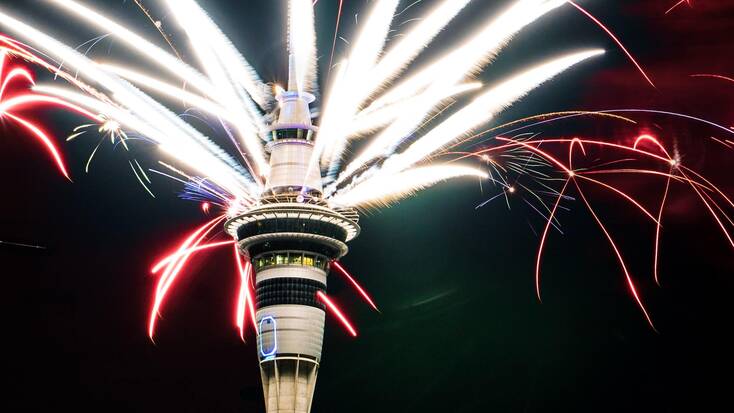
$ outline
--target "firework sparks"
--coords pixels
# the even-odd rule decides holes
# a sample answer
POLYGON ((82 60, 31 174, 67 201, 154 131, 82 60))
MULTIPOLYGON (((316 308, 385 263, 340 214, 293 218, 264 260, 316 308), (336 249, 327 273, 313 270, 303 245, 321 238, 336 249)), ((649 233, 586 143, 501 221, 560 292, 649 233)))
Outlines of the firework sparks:
POLYGON ((364 299, 374 310, 379 312, 378 307, 368 293, 359 284, 339 262, 335 261, 332 263, 333 267, 337 269, 338 272, 347 278, 347 279, 359 293, 364 299))
MULTIPOLYGON (((114 65, 95 63, 39 31, 0 11, 0 22, 35 44, 42 50, 109 92, 110 100, 86 96, 56 87, 40 86, 36 90, 69 100, 103 114, 121 126, 114 130, 129 129, 156 142, 169 155, 197 170, 227 191, 231 198, 254 201, 258 198, 263 177, 267 172, 260 143, 255 142, 253 132, 262 131, 263 114, 253 109, 252 100, 263 109, 267 98, 263 97, 261 84, 249 65, 232 49, 231 45, 194 1, 167 3, 177 20, 185 30, 205 73, 199 72, 115 21, 72 0, 48 0, 54 4, 97 27, 103 28, 133 50, 148 58, 204 95, 185 91, 162 80, 114 65), (233 124, 246 150, 244 169, 208 139, 180 120, 160 104, 130 87, 121 77, 169 97, 179 99, 233 124), (231 80, 245 73, 246 84, 236 84, 231 80), (247 113, 251 124, 245 124, 237 113, 247 113), (243 87, 247 95, 231 93, 243 87)), ((398 2, 390 0, 376 4, 366 21, 332 90, 345 91, 344 84, 362 85, 359 90, 330 97, 324 113, 314 156, 324 153, 323 161, 333 166, 346 144, 338 138, 351 118, 361 114, 359 107, 380 87, 387 86, 469 2, 443 2, 380 59, 398 2), (361 83, 362 78, 374 79, 361 83)), ((371 146, 378 149, 392 147, 420 122, 430 110, 449 96, 470 90, 453 84, 492 58, 516 32, 564 3, 555 1, 519 1, 455 52, 440 59, 426 70, 406 81, 409 97, 424 84, 427 75, 434 77, 438 71, 451 70, 443 83, 418 97, 427 104, 414 116, 402 116, 392 119, 376 114, 355 131, 377 129, 386 124, 386 129, 371 146), (456 60, 466 63, 455 69, 445 63, 456 60), (493 34, 496 41, 486 43, 487 34, 493 34)), ((290 40, 298 81, 309 84, 316 73, 312 63, 314 52, 311 19, 292 18, 290 25, 290 40)), ((312 16, 312 3, 294 0, 290 4, 292 15, 298 10, 312 16)), ((375 102, 400 102, 389 96, 405 87, 398 86, 375 102)), ((354 170, 371 162, 373 155, 352 163, 354 170)), ((343 188, 335 192, 335 198, 348 199, 343 188)), ((372 104, 370 110, 375 111, 381 104, 372 104)), ((430 138, 418 140, 428 146, 430 138)), ((497 102, 506 107, 510 102, 497 102)))
POLYGON ((657 138, 644 134, 635 139, 634 144, 630 146, 608 142, 577 138, 569 139, 541 139, 521 142, 504 138, 497 138, 503 145, 474 152, 473 156, 483 156, 493 152, 501 152, 515 146, 521 146, 536 153, 565 174, 567 178, 561 190, 557 195, 554 206, 546 220, 546 225, 541 239, 536 261, 536 291, 540 300, 540 274, 542 258, 549 230, 561 202, 564 198, 570 183, 575 187, 581 199, 607 239, 619 262, 631 293, 651 327, 654 329, 654 325, 635 285, 620 248, 588 199, 580 184, 581 181, 590 182, 619 195, 628 201, 655 223, 654 272, 655 280, 659 281, 658 265, 661 222, 671 183, 677 182, 689 185, 705 206, 733 248, 731 235, 720 217, 724 208, 709 193, 716 193, 722 201, 732 206, 731 200, 720 189, 698 174, 696 175, 701 181, 692 180, 685 171, 691 171, 681 164, 680 160, 671 156, 663 144, 657 138), (641 155, 667 167, 668 173, 645 169, 599 170, 582 170, 574 166, 574 147, 578 147, 584 151, 584 145, 601 146, 628 153, 641 155), (587 175, 602 174, 612 174, 617 175, 626 173, 643 174, 665 177, 666 181, 663 198, 656 217, 644 208, 641 203, 630 195, 606 183, 591 178, 587 175), (541 145, 560 144, 568 146, 568 162, 565 163, 548 151, 539 149, 541 145), (640 148, 647 143, 663 155, 640 148))
MULTIPOLYGON (((563 2, 543 1, 532 5, 527 2, 517 2, 458 48, 430 65, 391 88, 367 107, 366 111, 375 110, 384 106, 407 99, 420 94, 421 98, 418 105, 413 105, 383 131, 378 134, 362 152, 341 171, 337 170, 341 156, 348 142, 340 142, 338 147, 325 151, 325 157, 330 165, 329 177, 341 172, 337 184, 350 176, 356 171, 383 154, 388 155, 413 132, 441 102, 447 91, 464 78, 474 73, 493 58, 506 45, 509 40, 524 27, 560 6, 563 2)), ((341 122, 349 122, 349 115, 345 114, 341 122)), ((323 140, 329 146, 329 134, 323 140)))
MULTIPOLYGON (((628 116, 640 113, 679 117, 734 134, 734 130, 697 117, 662 110, 628 109, 560 112, 528 117, 476 133, 497 115, 541 85, 603 51, 594 49, 562 56, 507 76, 505 81, 488 87, 470 80, 489 64, 520 31, 568 2, 561 0, 517 0, 461 43, 417 69, 409 67, 472 0, 443 0, 399 37, 389 40, 400 1, 386 0, 374 2, 328 83, 324 109, 306 117, 320 117, 308 171, 318 171, 326 188, 318 203, 334 209, 386 206, 440 182, 460 178, 488 179, 500 189, 491 199, 521 199, 545 220, 536 262, 536 289, 540 299, 540 270, 551 227, 560 230, 558 215, 575 192, 594 218, 620 263, 629 289, 648 322, 653 325, 619 247, 583 189, 590 185, 620 198, 655 225, 655 278, 657 282, 662 220, 672 185, 688 184, 734 247, 727 210, 734 205, 724 192, 701 175, 682 164, 678 155, 653 136, 641 135, 632 145, 581 138, 542 139, 526 130, 573 117, 592 116, 635 124, 628 116), (604 181, 603 174, 634 174, 666 179, 665 192, 654 210, 618 187, 604 181), (600 165, 581 167, 580 154, 599 146, 624 156, 600 165), (665 169, 612 167, 612 165, 642 158, 665 169), (488 136, 492 132, 518 126, 503 137, 488 136), (452 98, 467 94, 469 103, 462 106, 452 98), (481 161, 479 166, 455 163, 461 160, 481 161), (456 147, 470 143, 474 146, 463 153, 456 147), (361 150, 351 157, 357 138, 361 150), (489 142, 500 142, 488 148, 475 146, 489 142), (569 151, 558 156, 557 146, 569 151), (526 180, 538 184, 535 191, 526 180)), ((103 138, 127 147, 133 135, 154 147, 166 172, 152 171, 185 184, 184 198, 200 203, 203 213, 222 212, 183 239, 175 250, 155 263, 152 271, 159 275, 147 329, 151 339, 166 297, 194 254, 234 244, 240 287, 234 316, 242 339, 249 318, 256 324, 252 287, 254 274, 251 258, 240 255, 235 240, 214 240, 214 228, 225 220, 261 205, 271 173, 266 148, 274 121, 282 107, 273 107, 275 93, 319 94, 313 0, 289 0, 288 43, 294 74, 287 90, 266 84, 195 0, 161 0, 185 34, 197 65, 183 61, 175 48, 173 54, 153 44, 127 26, 73 0, 45 0, 98 30, 108 34, 163 72, 157 76, 85 56, 36 27, 30 26, 0 8, 0 26, 48 56, 42 60, 11 39, 0 36, 3 61, 6 53, 14 53, 57 74, 73 87, 34 85, 33 93, 15 94, 14 83, 34 84, 31 74, 20 67, 4 71, 0 91, 0 114, 29 131, 43 143, 64 175, 69 177, 59 151, 41 128, 18 116, 17 109, 44 104, 69 108, 92 119, 103 138), (198 116, 215 131, 224 131, 231 154, 185 119, 198 116), (182 106, 193 111, 183 118, 175 113, 182 106), (165 99, 174 108, 141 91, 138 87, 165 99)), ((611 38, 653 88, 652 79, 614 33, 588 10, 568 1, 611 38)), ((373 300, 336 260, 333 264, 373 309, 378 309, 373 300)), ((351 323, 322 291, 317 296, 355 337, 351 323)), ((151 183, 145 169, 136 160, 129 165, 144 187, 151 183)), ((340 0, 329 65, 330 72, 344 9, 340 0)), ((69 140, 84 134, 92 125, 82 125, 69 140)), ((724 75, 691 75, 733 81, 724 75)), ((136 2, 161 32, 161 26, 136 2)), ((307 202, 303 192, 296 202, 307 202)), ((98 146, 87 161, 87 170, 98 146)), ((728 146, 732 140, 719 139, 728 146)))
POLYGON ((326 294, 321 291, 317 291, 316 295, 327 307, 337 318, 353 337, 357 337, 357 332, 351 323, 338 307, 326 294))
POLYGON ((153 339, 157 319, 160 314, 160 310, 168 292, 192 255, 210 233, 225 217, 221 216, 214 219, 201 226, 183 241, 174 255, 176 257, 167 261, 166 267, 158 282, 155 294, 154 302, 150 314, 148 326, 148 336, 153 339))
POLYGON ((727 76, 720 75, 714 74, 693 74, 689 76, 691 77, 698 78, 710 78, 722 80, 734 83, 734 78, 727 76))
POLYGON ((385 174, 370 179, 351 188, 343 194, 334 195, 334 202, 338 204, 357 206, 386 206, 400 199, 415 193, 438 182, 459 177, 474 177, 482 179, 488 178, 488 174, 478 169, 466 166, 446 165, 437 165, 410 169, 410 170, 389 175, 385 174))
POLYGON ((178 251, 174 253, 159 261, 151 270, 152 274, 158 273, 162 267, 167 265, 174 261, 179 259, 184 256, 188 256, 194 253, 223 246, 233 245, 236 242, 232 241, 221 241, 202 245, 198 245, 193 247, 178 251))
MULTIPOLYGON (((337 54, 336 40, 343 32, 344 0, 330 3, 337 11, 328 69, 320 67, 315 16, 316 0, 282 0, 288 6, 287 35, 289 79, 262 79, 196 0, 159 0, 171 21, 156 21, 140 0, 134 0, 167 43, 149 41, 129 26, 74 0, 42 0, 68 13, 73 27, 86 22, 96 34, 83 54, 52 36, 43 27, 26 24, 0 6, 0 28, 29 45, 0 35, 0 116, 41 140, 62 173, 68 177, 61 155, 41 126, 30 123, 19 110, 45 105, 68 108, 92 120, 76 128, 68 140, 97 135, 85 168, 87 172, 103 141, 121 148, 138 182, 154 197, 151 178, 164 177, 182 188, 177 197, 195 203, 190 212, 207 217, 150 265, 155 285, 147 319, 147 334, 152 342, 172 296, 192 270, 191 262, 213 251, 231 247, 236 287, 232 288, 232 334, 244 342, 251 327, 254 332, 270 411, 273 391, 283 383, 295 383, 300 406, 302 377, 309 376, 305 398, 310 403, 314 377, 320 361, 325 321, 336 321, 353 338, 359 333, 335 299, 325 292, 328 272, 341 277, 370 308, 380 312, 373 298, 342 264, 350 241, 360 233, 360 213, 388 206, 444 181, 465 180, 478 186, 477 209, 490 205, 528 214, 525 221, 539 240, 535 262, 535 291, 541 301, 541 277, 554 234, 571 234, 563 227, 568 214, 577 210, 593 219, 592 227, 616 268, 632 307, 638 307, 640 322, 657 331, 636 266, 602 199, 632 212, 636 231, 649 231, 652 261, 642 265, 658 285, 666 278, 659 261, 669 234, 662 225, 682 203, 675 199, 683 192, 734 248, 734 202, 723 189, 696 169, 682 133, 666 130, 670 123, 645 124, 660 117, 705 128, 702 142, 734 150, 734 129, 697 116, 660 109, 567 110, 520 117, 498 126, 494 119, 541 87, 558 87, 550 81, 569 72, 581 73, 585 62, 605 52, 593 47, 497 74, 500 81, 480 83, 476 79, 521 31, 570 2, 582 23, 600 27, 654 89, 652 78, 608 25, 574 2, 563 0, 513 0, 493 18, 479 22, 478 30, 443 50, 435 50, 435 39, 463 14, 472 0, 437 0, 422 8, 421 1, 380 0, 366 3, 368 9, 355 15, 356 33, 337 54), (616 127, 614 135, 600 138, 555 131, 546 139, 549 128, 590 121, 616 127), (7 53, 51 71, 55 80, 37 86, 26 68, 2 68, 7 53), (102 57, 92 48, 103 39, 110 39, 138 58, 109 53, 102 57), (136 150, 144 150, 156 169, 146 168, 134 157, 136 150), (182 40, 168 37, 169 24, 176 25, 182 40), (32 89, 19 95, 18 84, 32 89)), ((691 77, 734 83, 730 76, 694 73, 691 77)))
POLYGON ((43 105, 73 110, 91 119, 100 120, 98 116, 80 107, 60 99, 40 94, 26 92, 23 87, 31 86, 35 84, 34 76, 25 68, 18 66, 12 66, 7 71, 5 67, 8 60, 8 53, 14 52, 5 48, 0 48, 0 118, 10 119, 22 127, 43 144, 47 152, 53 159, 56 166, 63 176, 70 180, 70 176, 62 156, 52 139, 40 126, 16 114, 16 111, 38 108, 43 105))
POLYGON ((574 65, 589 58, 603 54, 602 50, 593 50, 567 56, 553 60, 526 71, 492 88, 480 96, 474 101, 439 125, 403 152, 387 161, 384 169, 391 171, 401 171, 422 160, 449 144, 459 136, 464 134, 492 118, 494 114, 500 111, 545 82, 574 65))
MULTIPOLYGON (((330 56, 328 70, 328 74, 331 74, 331 69, 333 65, 333 61, 334 55, 336 48, 336 42, 338 37, 343 9, 344 0, 339 0, 339 2, 335 27, 330 56)), ((314 7, 317 3, 317 1, 314 1, 314 7)))
POLYGON ((649 84, 654 88, 657 88, 651 79, 642 67, 615 34, 597 18, 585 9, 574 2, 569 0, 568 3, 576 8, 606 32, 625 54, 649 84))
POLYGON ((234 250, 235 258, 237 265, 238 273, 240 276, 240 288, 236 310, 236 324, 240 333, 240 337, 244 342, 244 331, 247 321, 247 317, 248 311, 254 328, 257 332, 257 322, 254 305, 254 301, 251 290, 252 271, 252 267, 249 259, 244 265, 241 255, 237 246, 235 245, 234 250))
POLYGON ((676 9, 680 6, 684 4, 688 5, 689 7, 693 7, 692 4, 691 0, 680 0, 669 8, 664 14, 666 15, 670 13, 676 9))

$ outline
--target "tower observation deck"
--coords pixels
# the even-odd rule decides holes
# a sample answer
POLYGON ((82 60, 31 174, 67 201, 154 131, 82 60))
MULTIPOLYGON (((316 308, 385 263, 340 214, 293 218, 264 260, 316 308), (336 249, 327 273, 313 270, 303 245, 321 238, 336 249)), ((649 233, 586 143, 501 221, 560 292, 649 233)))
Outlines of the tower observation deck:
POLYGON ((314 148, 314 135, 317 130, 311 123, 309 104, 315 99, 311 94, 297 91, 292 70, 288 90, 279 94, 280 111, 277 122, 272 129, 272 141, 267 145, 271 168, 262 197, 258 205, 226 222, 225 229, 238 243, 241 253, 249 259, 255 271, 255 296, 257 336, 257 347, 267 413, 310 413, 318 369, 321 360, 325 320, 325 306, 317 297, 317 293, 326 291, 330 262, 345 255, 348 250, 346 243, 359 235, 358 217, 355 211, 333 209, 322 199, 322 187, 319 167, 308 167, 314 148))

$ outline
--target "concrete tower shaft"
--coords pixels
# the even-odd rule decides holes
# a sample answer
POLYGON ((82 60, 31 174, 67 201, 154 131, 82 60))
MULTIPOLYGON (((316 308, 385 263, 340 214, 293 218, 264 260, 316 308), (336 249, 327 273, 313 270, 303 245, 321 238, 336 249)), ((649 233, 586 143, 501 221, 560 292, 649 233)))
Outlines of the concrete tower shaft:
POLYGON ((289 90, 279 93, 280 110, 277 123, 272 127, 272 140, 268 145, 271 169, 260 204, 246 212, 229 220, 225 225, 226 231, 236 239, 242 253, 250 260, 255 271, 255 295, 257 335, 257 347, 267 413, 306 413, 310 412, 319 364, 321 360, 325 320, 325 307, 316 294, 326 292, 329 263, 348 253, 346 243, 358 235, 357 215, 352 211, 337 211, 330 208, 322 198, 322 187, 319 166, 310 168, 315 128, 311 123, 309 104, 315 99, 307 93, 295 90, 291 80, 289 90))

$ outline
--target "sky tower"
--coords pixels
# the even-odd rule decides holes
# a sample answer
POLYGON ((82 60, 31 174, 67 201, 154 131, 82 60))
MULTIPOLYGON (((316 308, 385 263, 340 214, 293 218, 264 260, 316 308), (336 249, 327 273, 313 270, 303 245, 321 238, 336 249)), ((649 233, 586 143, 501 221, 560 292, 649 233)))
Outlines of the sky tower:
POLYGON ((330 262, 345 255, 348 250, 346 243, 359 235, 358 214, 352 209, 331 208, 322 196, 322 184, 319 167, 309 168, 313 150, 316 127, 312 125, 309 104, 313 102, 315 96, 298 90, 293 60, 291 56, 288 90, 278 94, 279 112, 267 150, 270 155, 271 171, 258 206, 229 220, 225 225, 226 231, 237 240, 241 251, 251 262, 255 272, 255 292, 257 344, 266 409, 270 413, 306 413, 310 411, 319 365, 321 360, 326 308, 318 295, 326 290, 330 262))

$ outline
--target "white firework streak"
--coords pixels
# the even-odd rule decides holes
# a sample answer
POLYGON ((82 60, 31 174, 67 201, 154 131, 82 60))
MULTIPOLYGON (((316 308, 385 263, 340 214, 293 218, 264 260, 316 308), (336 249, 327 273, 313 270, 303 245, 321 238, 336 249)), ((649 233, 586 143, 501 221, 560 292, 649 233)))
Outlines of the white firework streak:
MULTIPOLYGON (((60 6, 98 28, 113 35, 130 48, 148 58, 150 62, 157 64, 162 68, 216 101, 223 102, 231 101, 231 89, 222 97, 221 92, 222 88, 218 87, 199 72, 176 57, 149 42, 142 37, 109 18, 91 9, 71 0, 45 0, 51 3, 60 6)), ((255 163, 254 174, 259 175, 267 172, 268 166, 259 143, 260 139, 249 132, 240 137, 244 142, 250 157, 255 163)), ((192 1, 177 1, 176 5, 181 6, 180 13, 195 14, 200 8, 192 1)), ((194 25, 200 31, 196 34, 204 33, 209 26, 206 19, 199 13, 199 18, 194 25)), ((219 45, 220 49, 225 47, 222 43, 222 39, 217 40, 212 36, 208 36, 208 42, 199 42, 205 45, 205 49, 219 45)), ((233 71, 242 66, 231 61, 237 59, 229 59, 233 71)), ((244 68, 235 72, 240 75, 244 72, 253 76, 244 68)), ((249 111, 251 119, 255 120, 254 115, 249 111)), ((252 90, 258 89, 253 85, 252 90)), ((237 128, 244 128, 241 124, 237 128)), ((258 90, 264 90, 264 86, 258 90)))
POLYGON ((180 162, 184 163, 192 169, 205 176, 226 190, 234 197, 240 197, 252 201, 256 199, 260 190, 253 182, 244 180, 244 175, 236 173, 242 168, 230 158, 231 163, 220 160, 215 156, 228 157, 226 153, 220 149, 205 148, 185 134, 187 132, 172 128, 161 128, 132 112, 87 96, 67 88, 63 88, 39 85, 34 87, 34 91, 62 98, 103 114, 107 117, 116 121, 126 128, 135 131, 157 143, 160 149, 180 162))
POLYGON ((244 89, 243 102, 248 105, 248 110, 252 111, 253 115, 258 113, 249 107, 250 99, 256 103, 263 110, 269 109, 273 99, 268 86, 264 84, 255 70, 247 61, 232 43, 230 39, 226 36, 203 9, 195 1, 189 1, 191 12, 196 14, 198 18, 197 24, 201 25, 208 31, 210 44, 219 58, 234 84, 244 89))
POLYGON ((411 195, 420 190, 445 180, 461 177, 475 177, 483 179, 488 177, 487 173, 472 167, 457 165, 436 165, 416 168, 395 174, 376 177, 357 185, 352 189, 342 194, 338 194, 332 198, 333 204, 357 207, 386 206, 400 199, 411 195))
POLYGON ((415 95, 418 91, 429 86, 437 79, 443 79, 443 75, 452 78, 465 76, 477 73, 496 56, 518 32, 541 17, 566 3, 568 0, 519 0, 499 15, 473 36, 466 42, 451 52, 436 60, 420 71, 399 83, 373 102, 370 106, 374 108, 415 95))
POLYGON ((383 167, 384 171, 390 173, 404 170, 428 157, 460 137, 473 130, 492 119, 496 113, 505 109, 537 87, 576 64, 592 57, 605 53, 601 48, 572 54, 549 61, 519 74, 489 90, 484 93, 471 103, 444 121, 410 146, 401 154, 388 158, 383 167))
MULTIPOLYGON (((525 27, 562 5, 568 0, 514 0, 509 7, 448 53, 401 78, 409 66, 472 0, 442 0, 409 30, 386 47, 400 0, 375 0, 357 35, 329 83, 326 102, 316 133, 315 144, 308 168, 327 169, 322 179, 323 194, 309 193, 339 211, 339 207, 368 208, 387 206, 437 183, 456 178, 491 179, 490 171, 505 168, 486 156, 484 167, 437 162, 438 154, 477 129, 536 88, 580 62, 603 53, 597 49, 565 55, 509 76, 507 80, 478 93, 469 104, 451 106, 451 98, 483 88, 480 83, 470 81, 525 27), (341 170, 343 157, 353 140, 375 133, 364 149, 341 170)), ((59 98, 101 123, 100 132, 109 132, 112 140, 135 131, 162 152, 159 163, 184 179, 158 172, 182 183, 198 197, 214 196, 223 213, 194 232, 179 248, 180 258, 169 262, 160 279, 149 325, 151 339, 162 301, 194 249, 209 247, 200 243, 224 220, 270 200, 261 198, 270 171, 265 149, 270 127, 294 127, 290 125, 266 125, 279 115, 269 86, 262 82, 253 68, 195 0, 161 0, 187 35, 198 69, 170 54, 119 23, 73 0, 46 0, 112 37, 167 73, 162 76, 147 75, 136 69, 95 62, 49 35, 8 15, 0 6, 0 28, 26 40, 49 59, 62 64, 57 74, 75 87, 34 86, 49 99, 59 98), (220 121, 225 132, 237 143, 237 160, 182 118, 132 84, 179 104, 189 105, 220 121)), ((291 67, 287 98, 309 100, 298 92, 319 95, 313 0, 281 0, 289 6, 288 39, 291 67)), ((248 282, 249 272, 235 246, 242 282, 236 322, 243 332, 245 305, 254 313, 248 282)), ((505 166, 521 176, 541 163, 527 154, 515 158, 505 166)), ((141 184, 151 183, 138 162, 129 164, 141 184)), ((50 70, 57 68, 40 57, 33 61, 50 70)), ((702 199, 731 240, 718 216, 701 194, 702 199)), ((554 213, 536 196, 549 213, 548 227, 555 221, 554 213)), ((559 165, 571 175, 566 184, 574 179, 571 166, 559 165)), ((537 147, 518 141, 530 152, 537 147)), ((564 188, 558 194, 557 207, 564 195, 564 188)), ((512 190, 502 175, 500 184, 512 190)), ((274 93, 286 92, 277 86, 274 93)))
MULTIPOLYGON (((443 0, 384 52, 399 0, 376 0, 346 56, 338 66, 329 88, 310 167, 327 169, 325 197, 335 205, 358 206, 384 205, 443 180, 465 176, 488 177, 485 172, 461 165, 415 165, 429 162, 438 151, 485 123, 539 85, 581 61, 602 53, 599 49, 572 54, 539 65, 481 93, 477 98, 442 121, 437 115, 437 126, 422 135, 400 154, 394 153, 433 114, 446 109, 447 99, 482 88, 479 82, 466 82, 493 59, 521 29, 567 2, 563 0, 518 0, 457 47, 392 86, 439 33, 466 7, 471 0, 443 0), (377 132, 365 149, 340 171, 343 154, 354 138, 377 132)), ((154 141, 161 150, 228 192, 230 213, 238 213, 257 202, 270 169, 263 149, 267 127, 273 96, 252 67, 195 0, 162 0, 186 34, 203 73, 113 20, 73 0, 46 0, 120 40, 124 45, 165 70, 176 81, 170 81, 117 65, 96 63, 53 38, 0 11, 2 27, 29 41, 51 58, 64 64, 103 92, 92 96, 65 88, 37 86, 36 91, 70 100, 154 141), (234 127, 242 146, 247 169, 199 131, 129 82, 184 105, 190 105, 234 127), (194 90, 174 85, 180 81, 194 90)), ((317 94, 317 58, 313 3, 309 0, 289 0, 288 46, 294 63, 294 90, 317 94)), ((74 81, 74 85, 89 93, 88 84, 74 81)))
MULTIPOLYGON (((496 113, 508 107, 534 89, 574 65, 589 58, 603 54, 604 50, 593 50, 576 53, 552 60, 521 73, 485 92, 471 103, 448 118, 415 142, 402 153, 388 157, 383 166, 378 170, 374 169, 356 178, 356 185, 352 185, 338 192, 334 198, 339 198, 342 193, 347 194, 365 183, 375 180, 381 181, 397 174, 424 160, 450 143, 470 132, 492 119, 496 113)), ((332 185, 327 191, 334 191, 336 185, 332 185)))
MULTIPOLYGON (((39 31, 9 16, 0 9, 0 22, 4 27, 29 40, 45 53, 54 58, 77 70, 79 74, 109 91, 113 100, 122 106, 138 120, 138 127, 142 123, 147 124, 151 130, 166 131, 148 137, 156 141, 177 157, 178 151, 189 167, 209 176, 216 182, 233 194, 254 196, 252 185, 248 191, 248 184, 245 175, 236 173, 241 167, 228 155, 211 141, 175 115, 125 81, 104 71, 99 65, 74 50, 39 31)), ((111 106, 94 98, 95 103, 106 108, 111 106)), ((108 115, 124 124, 129 123, 108 115)), ((84 105, 92 109, 91 105, 84 105)))
POLYGON ((185 105, 192 105, 212 115, 222 117, 231 123, 238 115, 217 103, 202 96, 185 90, 177 86, 163 82, 158 79, 143 74, 131 69, 116 65, 111 64, 99 63, 100 67, 137 85, 146 89, 152 90, 164 96, 181 101, 185 105))
POLYGON ((341 145, 339 139, 344 137, 345 132, 349 132, 349 126, 361 103, 360 93, 359 89, 370 71, 374 66, 384 46, 394 14, 399 4, 399 0, 381 0, 376 3, 367 19, 364 27, 359 34, 348 59, 343 63, 339 74, 335 80, 325 107, 318 138, 311 163, 312 168, 318 167, 319 161, 323 153, 324 159, 330 159, 332 151, 341 145))
POLYGON ((374 68, 361 97, 363 99, 379 90, 380 86, 392 80, 406 69, 407 67, 430 43, 468 4, 472 0, 446 0, 417 24, 415 28, 406 33, 399 42, 389 49, 374 68))
MULTIPOLYGON (((189 37, 192 47, 209 78, 212 81, 223 106, 233 108, 238 113, 254 115, 241 101, 235 91, 236 89, 230 80, 226 71, 215 52, 215 48, 209 46, 217 42, 211 32, 203 22, 208 20, 207 16, 200 10, 192 0, 165 0, 169 8, 189 37)), ((248 155, 255 161, 255 173, 261 176, 266 176, 269 166, 263 152, 259 136, 266 129, 252 122, 239 119, 233 124, 236 128, 248 155)), ((259 112, 256 118, 261 118, 259 112)))
MULTIPOLYGON (((428 97, 423 95, 419 95, 413 98, 389 105, 371 112, 361 113, 355 118, 348 136, 353 137, 369 133, 386 126, 393 122, 403 113, 419 103, 428 97)), ((461 94, 480 89, 483 85, 479 82, 473 82, 458 85, 447 89, 445 94, 439 98, 442 101, 461 94)))
MULTIPOLYGON (((205 94, 211 94, 214 89, 212 83, 199 72, 179 59, 151 43, 122 25, 99 13, 76 2, 69 0, 45 0, 45 1, 61 7, 106 33, 113 35, 131 49, 148 58, 150 62, 155 64, 205 94)), ((211 97, 216 99, 216 95, 211 97)))
MULTIPOLYGON (((333 87, 334 94, 328 102, 341 111, 339 120, 343 122, 341 130, 334 126, 334 138, 329 138, 328 122, 326 132, 322 131, 321 136, 326 136, 324 146, 324 162, 339 157, 348 143, 346 139, 352 136, 344 126, 351 124, 350 119, 357 116, 358 107, 368 98, 379 90, 381 86, 387 83, 400 74, 440 32, 471 0, 447 0, 434 10, 413 29, 409 32, 376 63, 372 70, 356 73, 343 80, 345 87, 333 87), (336 138, 340 133, 345 140, 340 141, 336 138), (349 106, 344 106, 344 102, 349 102, 349 106)), ((365 29, 364 35, 366 41, 358 41, 353 48, 353 56, 365 55, 364 49, 368 49, 370 53, 375 53, 380 42, 384 44, 386 33, 383 25, 389 17, 388 12, 395 9, 392 4, 384 3, 384 10, 375 10, 373 17, 368 23, 368 29, 371 22, 375 27, 371 30, 365 29)), ((365 63, 356 63, 360 67, 368 68, 365 63)), ((333 108, 329 106, 327 112, 333 108)))
MULTIPOLYGON (((374 158, 382 155, 398 144, 416 128, 440 102, 448 89, 486 64, 508 43, 517 32, 545 14, 565 3, 565 0, 522 0, 517 2, 461 46, 417 74, 413 75, 375 101, 367 110, 375 110, 386 105, 412 97, 428 86, 419 105, 415 105, 400 115, 397 121, 393 123, 373 140, 360 154, 345 167, 337 183, 341 182, 374 158)), ((330 165, 329 171, 330 177, 338 172, 341 154, 346 146, 342 141, 341 146, 335 150, 329 161, 330 165)))

